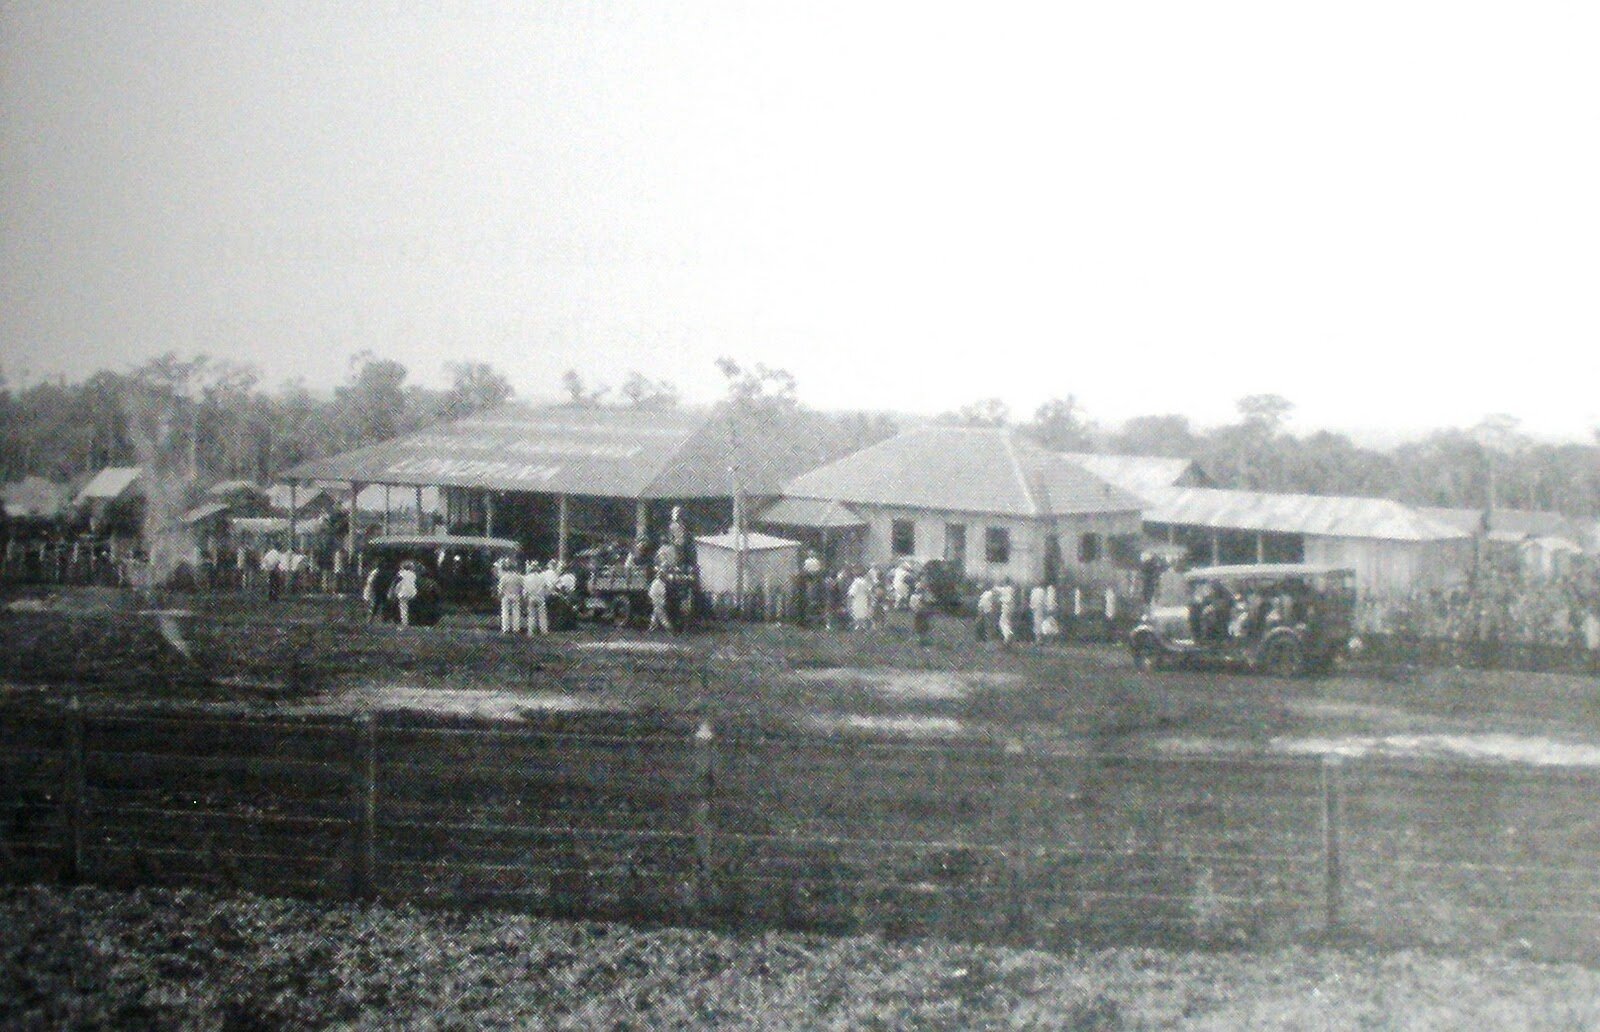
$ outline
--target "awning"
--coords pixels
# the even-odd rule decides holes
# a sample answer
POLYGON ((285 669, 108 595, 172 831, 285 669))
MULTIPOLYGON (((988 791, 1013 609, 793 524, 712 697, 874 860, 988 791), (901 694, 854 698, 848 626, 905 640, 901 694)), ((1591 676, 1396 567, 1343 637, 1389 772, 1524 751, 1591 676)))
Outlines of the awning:
POLYGON ((865 521, 841 503, 829 500, 798 498, 783 498, 755 518, 754 522, 778 526, 826 529, 866 526, 865 521))

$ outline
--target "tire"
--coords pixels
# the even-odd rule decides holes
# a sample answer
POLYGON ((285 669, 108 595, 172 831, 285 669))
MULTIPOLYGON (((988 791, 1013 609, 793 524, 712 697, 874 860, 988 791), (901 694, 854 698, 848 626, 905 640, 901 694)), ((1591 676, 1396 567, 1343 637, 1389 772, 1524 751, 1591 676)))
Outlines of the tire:
POLYGON ((1297 638, 1287 635, 1281 635, 1265 643, 1262 650, 1259 666, 1265 672, 1276 677, 1297 677, 1303 675, 1307 669, 1306 657, 1301 643, 1297 638))

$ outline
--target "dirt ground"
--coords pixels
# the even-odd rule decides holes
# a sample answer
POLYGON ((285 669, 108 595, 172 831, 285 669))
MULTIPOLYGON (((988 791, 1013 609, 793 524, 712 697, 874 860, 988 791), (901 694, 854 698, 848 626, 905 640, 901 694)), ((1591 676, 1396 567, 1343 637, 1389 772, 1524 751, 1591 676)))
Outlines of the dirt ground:
POLYGON ((761 722, 901 737, 979 737, 1043 746, 1091 744, 1097 748, 1444 756, 1494 762, 1596 766, 1600 761, 1600 680, 1578 676, 1450 669, 1395 669, 1355 664, 1330 677, 1290 681, 1219 671, 1138 674, 1115 645, 1020 645, 1011 650, 973 642, 963 621, 938 618, 931 645, 918 646, 903 618, 861 635, 785 626, 733 625, 670 638, 595 626, 539 639, 499 635, 492 614, 453 612, 434 628, 369 627, 351 600, 313 595, 275 602, 229 594, 148 601, 104 588, 6 594, 0 613, 0 699, 35 700, 77 691, 90 705, 176 706, 293 713, 407 711, 512 720, 549 712, 685 713, 726 722, 761 722))

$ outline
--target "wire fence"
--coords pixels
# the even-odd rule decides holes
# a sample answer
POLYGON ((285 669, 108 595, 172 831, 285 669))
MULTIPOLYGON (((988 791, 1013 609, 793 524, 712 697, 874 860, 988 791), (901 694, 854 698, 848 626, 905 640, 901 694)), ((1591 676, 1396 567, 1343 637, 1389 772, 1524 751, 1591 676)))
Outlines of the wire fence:
POLYGON ((1014 743, 1001 746, 765 735, 707 725, 491 728, 323 718, 287 720, 89 713, 76 709, 0 714, 0 860, 10 877, 239 887, 268 892, 509 906, 557 915, 916 933, 1051 944, 1094 939, 1242 944, 1337 932, 1397 943, 1477 945, 1523 941, 1550 955, 1591 957, 1600 923, 1600 818, 1592 806, 1597 780, 1589 771, 1232 756, 1111 755, 1030 751, 1014 743))

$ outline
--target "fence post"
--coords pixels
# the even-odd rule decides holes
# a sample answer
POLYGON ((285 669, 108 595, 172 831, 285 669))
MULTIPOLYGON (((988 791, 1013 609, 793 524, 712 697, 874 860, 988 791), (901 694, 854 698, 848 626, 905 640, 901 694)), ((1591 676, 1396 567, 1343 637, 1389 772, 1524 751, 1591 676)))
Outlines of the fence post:
POLYGON ((1013 738, 1006 741, 1003 747, 1001 797, 1007 816, 1004 838, 1008 845, 1006 852, 1005 880, 1006 932, 1013 939, 1020 938, 1027 929, 1029 916, 1029 876, 1031 869, 1032 828, 1028 806, 1031 779, 1026 770, 1027 758, 1022 741, 1013 738))
POLYGON ((695 778, 697 794, 693 825, 696 864, 695 875, 695 904, 702 917, 708 916, 716 905, 716 860, 714 838, 715 753, 716 741, 710 719, 701 722, 694 735, 695 751, 695 778))
POLYGON ((1324 755, 1321 765, 1321 807, 1323 842, 1324 906, 1324 929, 1331 932, 1338 926, 1342 900, 1342 857, 1341 826, 1343 818, 1343 795, 1342 758, 1336 755, 1324 755))
POLYGON ((352 886, 354 894, 360 897, 369 897, 374 893, 377 867, 376 853, 377 755, 376 719, 369 711, 358 718, 359 746, 357 751, 356 774, 359 805, 356 817, 356 845, 352 886))
POLYGON ((64 762, 66 816, 64 829, 66 837, 64 875, 67 882, 77 882, 85 873, 84 852, 87 785, 86 772, 86 734, 84 713, 80 700, 75 692, 68 705, 64 762))

